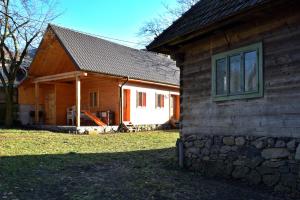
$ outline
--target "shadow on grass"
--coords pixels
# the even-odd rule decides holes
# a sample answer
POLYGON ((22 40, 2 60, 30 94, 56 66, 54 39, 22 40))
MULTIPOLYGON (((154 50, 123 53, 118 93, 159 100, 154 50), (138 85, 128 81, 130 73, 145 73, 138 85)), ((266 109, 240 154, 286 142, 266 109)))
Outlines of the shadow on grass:
POLYGON ((231 184, 229 182, 203 178, 197 173, 179 170, 176 164, 175 153, 175 148, 129 152, 88 154, 78 154, 74 153, 53 155, 27 155, 11 157, 0 157, 0 199, 62 199, 229 199, 233 200, 250 199, 279 199, 262 192, 255 191, 250 188, 237 185, 231 184))

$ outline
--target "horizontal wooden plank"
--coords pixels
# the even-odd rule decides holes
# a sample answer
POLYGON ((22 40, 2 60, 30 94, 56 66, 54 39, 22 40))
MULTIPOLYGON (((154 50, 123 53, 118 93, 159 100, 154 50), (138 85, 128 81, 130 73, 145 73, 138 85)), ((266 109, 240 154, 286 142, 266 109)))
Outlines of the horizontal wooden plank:
POLYGON ((86 72, 78 71, 74 71, 72 72, 68 72, 52 75, 44 76, 36 78, 32 81, 35 83, 46 82, 60 80, 72 78, 74 78, 74 81, 76 77, 81 76, 87 76, 87 73, 86 72))

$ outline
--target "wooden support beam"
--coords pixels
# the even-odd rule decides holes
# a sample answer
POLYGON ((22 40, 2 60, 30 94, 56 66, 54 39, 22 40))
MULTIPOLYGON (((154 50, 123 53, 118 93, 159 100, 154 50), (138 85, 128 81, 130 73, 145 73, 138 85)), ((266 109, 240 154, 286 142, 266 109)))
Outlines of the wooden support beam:
POLYGON ((38 124, 39 122, 39 84, 37 83, 35 83, 35 124, 38 124))
POLYGON ((77 127, 80 127, 80 116, 81 108, 80 110, 81 98, 81 85, 80 76, 76 76, 76 123, 77 127))
POLYGON ((58 80, 73 78, 82 76, 83 77, 88 75, 86 74, 88 73, 79 71, 75 71, 73 72, 69 72, 58 74, 46 76, 35 78, 33 81, 34 83, 45 82, 53 81, 58 80))

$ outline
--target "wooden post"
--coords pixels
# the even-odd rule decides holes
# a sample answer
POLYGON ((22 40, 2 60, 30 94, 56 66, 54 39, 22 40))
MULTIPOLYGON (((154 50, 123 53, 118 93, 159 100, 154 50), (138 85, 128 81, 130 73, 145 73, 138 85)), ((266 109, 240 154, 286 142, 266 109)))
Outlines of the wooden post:
POLYGON ((76 123, 77 127, 80 127, 80 112, 81 96, 81 86, 80 77, 78 76, 76 76, 76 123))
POLYGON ((35 124, 39 124, 39 84, 37 83, 35 83, 35 124))

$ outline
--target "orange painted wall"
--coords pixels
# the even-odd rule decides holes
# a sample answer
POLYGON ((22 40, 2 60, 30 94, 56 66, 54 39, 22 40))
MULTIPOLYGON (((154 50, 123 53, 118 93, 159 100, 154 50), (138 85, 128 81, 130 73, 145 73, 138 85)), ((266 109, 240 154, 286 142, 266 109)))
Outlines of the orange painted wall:
POLYGON ((119 89, 118 85, 119 83, 118 79, 114 78, 104 77, 93 77, 91 78, 84 79, 82 80, 81 91, 81 102, 82 110, 90 110, 91 112, 104 111, 110 110, 114 112, 115 114, 115 123, 118 124, 119 122, 119 89), (98 94, 98 106, 94 108, 90 107, 90 92, 97 92, 98 94))
POLYGON ((64 83, 60 83, 55 85, 55 89, 56 93, 55 92, 56 98, 56 124, 59 125, 66 125, 66 112, 67 108, 72 106, 75 105, 76 99, 75 94, 75 84, 71 83, 68 84, 64 83))
POLYGON ((41 76, 52 75, 67 72, 75 71, 77 69, 76 68, 71 59, 60 43, 57 38, 51 31, 52 30, 48 30, 43 39, 39 47, 36 55, 30 67, 29 74, 29 76, 37 77, 41 76))
MULTIPOLYGON (((35 88, 34 84, 33 84, 28 81, 27 83, 24 83, 18 87, 18 101, 20 105, 34 105, 35 103, 35 88)), ((51 86, 52 85, 44 84, 40 84, 39 87, 40 88, 39 93, 39 101, 42 106, 44 103, 45 98, 45 94, 47 91, 51 86)))

